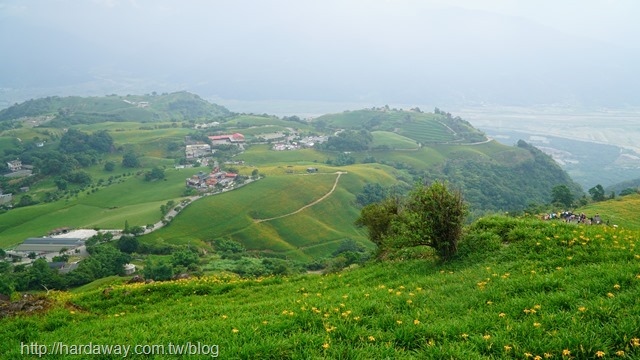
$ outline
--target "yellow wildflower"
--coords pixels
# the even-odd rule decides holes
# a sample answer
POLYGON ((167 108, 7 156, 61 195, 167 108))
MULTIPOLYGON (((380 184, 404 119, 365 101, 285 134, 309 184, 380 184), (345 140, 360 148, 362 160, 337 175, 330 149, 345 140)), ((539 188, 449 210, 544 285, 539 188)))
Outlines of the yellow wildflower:
POLYGON ((374 340, 375 342, 375 337, 374 336, 370 336, 369 335, 368 340, 373 342, 374 340))
POLYGON ((321 346, 325 349, 327 349, 331 346, 327 343, 325 343, 321 346))
POLYGON ((400 320, 395 321, 398 323, 396 324, 402 324, 402 321, 400 320))
POLYGON ((508 352, 513 349, 512 348, 512 347, 508 345, 505 345, 504 348, 505 351, 508 352))
POLYGON ((406 301, 408 303, 406 304, 411 304, 412 302, 412 300, 410 299, 406 301))
POLYGON ((504 313, 500 313, 499 316, 500 317, 502 318, 506 316, 506 314, 504 313))
POLYGON ((233 333, 237 333, 240 331, 238 329, 234 328, 232 330, 233 333))
POLYGON ((607 296, 610 298, 612 298, 616 296, 612 293, 607 293, 607 296))
POLYGON ((533 325, 535 327, 539 327, 542 325, 540 323, 534 322, 533 325))
POLYGON ((615 284, 614 287, 614 289, 619 290, 621 286, 619 284, 615 284))
POLYGON ((615 354, 620 357, 622 357, 626 354, 625 353, 623 350, 619 350, 618 352, 617 350, 615 354))
POLYGON ((582 306, 583 307, 579 307, 578 310, 581 312, 585 312, 587 310, 586 307, 582 306))
POLYGON ((631 340, 631 344, 633 347, 637 347, 640 346, 640 339, 638 338, 632 338, 631 340))
POLYGON ((464 333, 460 335, 462 336, 461 337, 466 340, 468 339, 469 335, 465 333, 464 333))
POLYGON ((544 353, 544 358, 551 358, 554 356, 550 353, 544 353))
POLYGON ((488 334, 484 334, 486 335, 483 335, 483 339, 485 340, 489 340, 491 337, 492 336, 488 334))
POLYGON ((597 351, 596 353, 596 357, 600 358, 604 357, 605 353, 602 351, 597 351))
POLYGON ((420 324, 420 321, 417 319, 416 318, 413 322, 415 326, 416 325, 420 324))
POLYGON ((571 354, 570 350, 566 349, 565 348, 562 352, 562 355, 565 356, 570 356, 571 354))

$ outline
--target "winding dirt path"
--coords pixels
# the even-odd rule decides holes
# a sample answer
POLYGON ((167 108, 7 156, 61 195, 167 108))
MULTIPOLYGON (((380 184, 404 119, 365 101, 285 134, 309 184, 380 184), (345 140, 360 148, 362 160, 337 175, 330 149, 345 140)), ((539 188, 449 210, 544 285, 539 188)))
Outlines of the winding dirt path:
POLYGON ((332 194, 335 190, 338 184, 340 178, 342 174, 346 174, 346 172, 336 171, 337 176, 334 183, 332 188, 329 192, 313 202, 304 206, 297 210, 293 212, 275 217, 264 219, 255 219, 254 222, 259 223, 273 220, 282 218, 296 214, 324 200, 332 194))

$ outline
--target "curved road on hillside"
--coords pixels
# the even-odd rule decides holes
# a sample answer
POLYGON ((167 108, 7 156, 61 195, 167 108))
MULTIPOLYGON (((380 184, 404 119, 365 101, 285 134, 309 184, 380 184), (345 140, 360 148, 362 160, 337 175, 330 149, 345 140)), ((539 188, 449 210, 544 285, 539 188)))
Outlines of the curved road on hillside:
POLYGON ((337 176, 331 190, 320 198, 313 202, 304 206, 297 210, 293 212, 275 217, 264 219, 255 219, 254 222, 259 223, 273 220, 282 218, 296 214, 324 200, 332 194, 335 190, 338 184, 340 178, 342 174, 346 174, 346 172, 336 171, 337 176))

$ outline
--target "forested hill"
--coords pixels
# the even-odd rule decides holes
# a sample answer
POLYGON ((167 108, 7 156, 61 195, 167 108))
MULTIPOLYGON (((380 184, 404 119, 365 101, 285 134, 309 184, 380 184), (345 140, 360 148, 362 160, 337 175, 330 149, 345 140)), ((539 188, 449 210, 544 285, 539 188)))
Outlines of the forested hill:
POLYGON ((526 209, 533 204, 546 204, 559 201, 553 198, 553 189, 559 186, 565 186, 573 200, 578 200, 584 193, 580 185, 573 181, 567 173, 549 156, 533 146, 521 140, 513 151, 503 151, 494 153, 490 158, 480 154, 451 152, 448 157, 442 165, 426 173, 424 177, 436 179, 442 177, 461 188, 473 210, 480 213, 493 211, 516 210, 526 209))
POLYGON ((414 181, 433 181, 445 179, 463 191, 465 198, 470 204, 473 212, 477 215, 488 212, 501 211, 521 211, 533 204, 547 204, 553 201, 552 191, 555 186, 564 186, 576 200, 584 194, 583 189, 550 157, 528 143, 521 141, 515 147, 501 144, 488 138, 479 130, 466 121, 436 108, 433 113, 424 112, 418 108, 407 110, 392 109, 385 107, 375 108, 324 115, 313 120, 314 127, 338 134, 330 138, 324 149, 334 151, 366 152, 367 156, 362 160, 382 163, 411 174, 414 181), (360 146, 367 141, 367 135, 372 135, 372 146, 360 146), (353 146, 354 138, 363 140, 353 146))
POLYGON ((36 123, 49 122, 48 126, 68 126, 76 124, 85 124, 109 121, 131 121, 148 122, 173 120, 178 121, 211 121, 225 118, 231 115, 230 111, 222 106, 210 103, 196 95, 186 92, 178 92, 167 94, 131 95, 121 96, 113 95, 101 97, 59 97, 55 96, 30 100, 10 107, 0 111, 0 123, 21 119, 29 119, 36 123))
POLYGON ((391 109, 387 105, 386 107, 341 112, 343 113, 323 115, 314 120, 315 127, 331 129, 365 129, 369 131, 380 131, 391 132, 412 139, 420 144, 457 144, 482 142, 488 140, 484 133, 474 127, 468 122, 458 117, 454 117, 449 113, 437 109, 432 113, 427 113, 417 108, 406 110, 391 109))

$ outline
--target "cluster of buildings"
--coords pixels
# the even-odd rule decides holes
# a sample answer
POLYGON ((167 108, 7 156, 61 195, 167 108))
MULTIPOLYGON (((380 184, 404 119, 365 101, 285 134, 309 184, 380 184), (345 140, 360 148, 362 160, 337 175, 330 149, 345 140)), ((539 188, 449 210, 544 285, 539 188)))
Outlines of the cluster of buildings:
MULTIPOLYGON (((52 261, 55 256, 66 254, 78 256, 82 258, 90 255, 86 252, 85 241, 98 233, 98 231, 91 229, 71 229, 65 227, 51 231, 48 236, 28 238, 15 248, 6 252, 10 256, 23 263, 31 262, 34 254, 38 258, 45 258, 49 263, 50 267, 57 270, 62 273, 66 273, 73 270, 77 267, 80 260, 68 263, 59 261, 52 261)), ((136 271, 135 265, 126 263, 124 271, 128 275, 136 271)), ((108 230, 114 234, 119 234, 121 230, 108 230)))
POLYGON ((211 145, 203 142, 196 141, 192 141, 190 137, 185 137, 185 155, 186 159, 197 159, 209 157, 215 153, 214 147, 220 145, 240 145, 245 143, 245 136, 239 133, 233 133, 235 134, 221 135, 213 135, 208 137, 211 142, 211 145))
POLYGON ((186 179, 186 186, 194 188, 200 190, 205 190, 210 189, 216 187, 216 185, 224 187, 231 187, 238 175, 234 173, 220 171, 219 167, 215 166, 214 165, 214 169, 209 173, 200 172, 186 179))
POLYGON ((316 144, 328 141, 328 136, 310 136, 301 139, 297 141, 293 141, 279 142, 273 145, 272 149, 276 151, 297 150, 301 148, 308 148, 312 147, 316 144))

